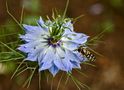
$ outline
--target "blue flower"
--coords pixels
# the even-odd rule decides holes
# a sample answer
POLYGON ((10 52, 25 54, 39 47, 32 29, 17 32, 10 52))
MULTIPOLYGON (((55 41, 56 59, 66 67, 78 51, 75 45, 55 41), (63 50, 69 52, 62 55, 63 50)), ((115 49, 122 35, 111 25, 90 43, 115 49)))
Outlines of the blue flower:
POLYGON ((38 21, 38 22, 37 26, 26 25, 24 24, 23 26, 25 31, 25 35, 20 35, 20 38, 25 41, 25 44, 20 45, 19 50, 27 54, 27 56, 26 60, 33 61, 37 61, 39 66, 39 71, 46 70, 48 69, 53 75, 54 77, 58 72, 60 70, 68 72, 71 72, 73 68, 80 68, 80 64, 86 59, 82 56, 81 58, 77 51, 75 51, 79 46, 84 44, 87 42, 88 36, 82 33, 76 33, 73 29, 73 24, 71 23, 71 19, 67 18, 64 19, 64 20, 59 17, 51 21, 52 20, 43 21, 41 17, 40 18, 38 21))

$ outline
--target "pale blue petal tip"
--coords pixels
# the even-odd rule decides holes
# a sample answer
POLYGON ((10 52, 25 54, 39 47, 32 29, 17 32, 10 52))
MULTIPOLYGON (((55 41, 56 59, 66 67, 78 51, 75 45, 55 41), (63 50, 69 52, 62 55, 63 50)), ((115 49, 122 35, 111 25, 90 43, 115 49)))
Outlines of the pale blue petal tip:
POLYGON ((44 23, 43 19, 42 18, 41 16, 39 20, 38 19, 38 24, 42 26, 44 23))
POLYGON ((59 70, 54 64, 49 70, 52 74, 54 77, 58 72, 59 70))

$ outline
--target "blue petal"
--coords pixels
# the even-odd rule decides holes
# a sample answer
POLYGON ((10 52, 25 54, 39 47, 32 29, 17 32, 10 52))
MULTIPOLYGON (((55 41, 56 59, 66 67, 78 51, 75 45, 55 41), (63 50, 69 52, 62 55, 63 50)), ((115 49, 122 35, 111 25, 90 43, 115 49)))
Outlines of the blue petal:
POLYGON ((64 48, 69 50, 73 50, 77 49, 80 45, 74 42, 68 41, 64 42, 63 41, 63 46, 64 48))
POLYGON ((66 72, 71 72, 72 71, 72 68, 80 68, 80 61, 77 55, 77 57, 75 53, 72 52, 72 51, 66 50, 66 55, 65 55, 65 58, 61 60, 61 62, 59 61, 59 64, 58 64, 59 66, 56 67, 61 68, 59 66, 64 66, 64 71, 66 71, 66 72), (60 63, 62 63, 60 64, 60 63), (62 65, 61 65, 62 64, 62 65))
POLYGON ((81 64, 74 61, 70 61, 72 64, 74 69, 75 68, 81 68, 80 65, 81 64))
POLYGON ((69 41, 74 42, 80 44, 84 44, 87 40, 89 36, 86 35, 82 33, 78 33, 72 32, 68 30, 66 31, 65 32, 62 39, 64 41, 69 41))
POLYGON ((63 36, 67 36, 68 34, 72 34, 74 32, 70 31, 72 30, 66 29, 63 35, 63 36))
POLYGON ((54 62, 55 66, 56 65, 58 69, 65 71, 66 71, 66 69, 62 61, 62 59, 58 59, 60 58, 54 60, 54 62))
POLYGON ((45 49, 47 48, 43 48, 42 51, 41 53, 40 51, 38 58, 38 62, 39 64, 43 62, 42 61, 46 54, 45 49))
POLYGON ((44 22, 41 16, 39 20, 38 19, 38 23, 40 26, 44 25, 44 22))
POLYGON ((56 60, 55 58, 53 62, 58 68, 59 69, 65 71, 66 71, 66 69, 63 62, 62 61, 65 57, 63 57, 63 59, 59 56, 59 53, 57 53, 55 54, 56 58, 56 60))
POLYGON ((54 77, 58 72, 59 70, 54 64, 49 70, 52 74, 54 77))
POLYGON ((37 30, 41 30, 42 28, 38 26, 34 26, 23 24, 23 26, 24 28, 27 33, 36 31, 37 30))
POLYGON ((52 61, 55 59, 55 55, 54 52, 53 52, 51 47, 47 48, 48 51, 46 53, 46 54, 41 62, 39 63, 40 67, 40 71, 47 69, 48 69, 53 65, 52 61))
POLYGON ((40 26, 43 30, 48 31, 49 30, 47 25, 46 27, 46 24, 40 16, 40 19, 38 21, 38 25, 40 25, 40 26))
POLYGON ((33 52, 29 53, 28 54, 28 58, 27 56, 26 60, 34 61, 37 61, 39 56, 41 53, 42 51, 43 53, 43 48, 37 48, 39 49, 34 49, 33 52))
POLYGON ((89 36, 83 36, 79 38, 72 41, 73 42, 80 44, 82 44, 86 43, 89 36))
POLYGON ((61 59, 65 57, 65 52, 64 48, 60 47, 56 47, 56 52, 61 59))
POLYGON ((34 41, 37 40, 37 35, 27 34, 23 35, 20 35, 20 38, 25 41, 28 42, 34 41))
POLYGON ((21 46, 17 48, 19 50, 23 52, 28 53, 29 49, 28 52, 26 47, 21 45, 21 46))
POLYGON ((42 43, 38 41, 33 41, 35 42, 32 42, 21 45, 19 45, 21 46, 17 49, 23 52, 29 53, 27 52, 33 52, 34 49, 40 45, 41 48, 43 45, 39 43, 42 43))
POLYGON ((68 59, 75 62, 80 63, 80 59, 77 55, 77 54, 72 51, 68 50, 66 50, 66 54, 68 55, 68 59))
POLYGON ((52 65, 52 62, 48 62, 48 61, 44 63, 41 63, 40 66, 39 71, 40 69, 40 71, 48 69, 51 67, 52 67, 53 63, 52 65))
POLYGON ((73 66, 68 58, 69 56, 67 54, 66 56, 62 61, 63 65, 64 63, 65 71, 67 72, 71 72, 73 67, 73 66))
POLYGON ((28 54, 27 58, 24 60, 33 61, 37 61, 37 55, 32 54, 28 54))
POLYGON ((23 25, 25 30, 27 34, 29 34, 33 36, 32 39, 33 37, 37 37, 37 38, 42 36, 43 35, 48 35, 50 33, 46 30, 45 29, 45 28, 40 27, 42 26, 33 26, 27 25, 23 25))
POLYGON ((34 49, 35 48, 28 48, 24 45, 22 45, 18 48, 17 49, 19 50, 26 53, 32 52, 34 49))
POLYGON ((71 19, 70 21, 66 22, 63 26, 67 28, 64 30, 68 30, 73 31, 74 27, 73 29, 73 24, 71 23, 71 19))

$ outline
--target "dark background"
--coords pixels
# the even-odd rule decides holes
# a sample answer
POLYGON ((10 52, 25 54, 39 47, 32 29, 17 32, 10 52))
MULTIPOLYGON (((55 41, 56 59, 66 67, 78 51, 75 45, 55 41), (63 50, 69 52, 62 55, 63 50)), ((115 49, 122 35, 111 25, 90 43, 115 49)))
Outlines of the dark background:
MULTIPOLYGON (((106 30, 103 35, 105 35, 99 40, 101 41, 94 46, 93 47, 92 45, 93 49, 103 55, 105 57, 97 56, 97 60, 95 62, 96 67, 89 66, 85 65, 82 65, 82 71, 89 77, 85 77, 75 72, 74 73, 80 80, 81 81, 91 87, 91 90, 124 90, 124 37, 124 0, 70 0, 69 6, 67 12, 67 16, 71 18, 75 18, 83 14, 84 16, 77 21, 74 25, 75 31, 84 33, 90 36, 91 38, 97 35, 101 32, 106 29, 106 30)), ((41 16, 46 17, 46 15, 51 16, 52 12, 52 8, 57 8, 58 11, 62 13, 64 10, 66 4, 66 0, 7 0, 10 11, 19 22, 20 18, 22 6, 22 4, 25 6, 23 20, 24 23, 32 23, 35 18, 36 20, 41 16)), ((10 80, 11 74, 12 73, 7 73, 7 74, 2 71, 2 63, 0 66, 0 90, 38 90, 38 82, 37 73, 34 77, 29 88, 23 88, 15 81, 17 80, 10 80)), ((7 24, 8 25, 14 22, 13 21, 6 11, 6 5, 5 0, 0 0, 0 26, 2 26, 7 24)), ((62 82, 60 85, 59 90, 78 90, 74 83, 70 80, 69 79, 69 83, 65 86, 62 82), (65 88, 63 89, 64 86, 65 88)), ((47 84, 46 79, 41 80, 41 86, 42 90, 50 90, 51 84, 50 80, 47 84)), ((53 86, 53 90, 56 90, 58 81, 60 79, 59 74, 54 81, 53 86)), ((82 88, 81 90, 87 90, 86 88, 82 88)), ((2 36, 1 38, 0 36, 0 40, 3 40, 2 36)), ((21 82, 21 79, 26 76, 23 76, 20 80, 21 82)), ((12 39, 10 40, 14 40, 14 38, 12 39)), ((17 33, 19 29, 18 28, 17 33)))

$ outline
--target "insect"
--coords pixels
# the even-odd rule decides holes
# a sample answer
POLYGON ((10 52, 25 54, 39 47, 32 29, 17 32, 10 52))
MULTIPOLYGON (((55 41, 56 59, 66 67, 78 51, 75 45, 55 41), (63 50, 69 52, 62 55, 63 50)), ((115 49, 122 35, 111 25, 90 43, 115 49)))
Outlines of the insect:
POLYGON ((91 52, 92 51, 87 48, 88 47, 83 46, 80 46, 77 50, 77 51, 87 58, 89 61, 95 61, 96 59, 95 55, 91 52))

